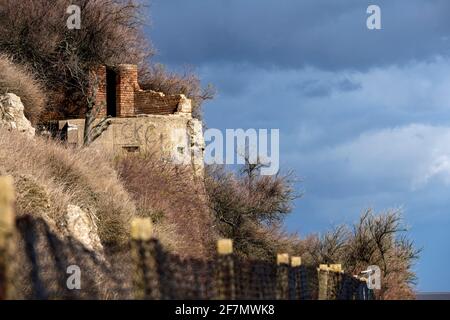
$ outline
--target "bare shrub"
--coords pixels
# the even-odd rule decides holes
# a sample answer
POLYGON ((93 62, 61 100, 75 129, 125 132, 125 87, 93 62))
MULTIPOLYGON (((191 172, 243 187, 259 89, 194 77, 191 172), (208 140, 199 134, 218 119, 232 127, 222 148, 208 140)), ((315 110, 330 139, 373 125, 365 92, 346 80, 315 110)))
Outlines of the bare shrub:
POLYGON ((49 107, 47 111, 53 117, 61 117, 81 114, 87 103, 86 96, 91 86, 90 71, 94 69, 99 65, 115 65, 121 63, 142 64, 153 52, 142 31, 143 22, 141 14, 143 7, 140 2, 132 0, 80 0, 76 1, 68 0, 0 0, 0 51, 10 54, 15 61, 20 63, 29 64, 44 83, 50 92, 51 96, 49 107), (68 7, 74 4, 79 5, 82 11, 82 24, 80 30, 69 30, 65 24, 69 16, 66 12, 68 7))
POLYGON ((115 171, 111 166, 109 161, 100 151, 88 150, 70 150, 52 141, 41 138, 29 139, 24 136, 1 129, 0 134, 0 174, 12 175, 15 181, 18 195, 17 210, 18 215, 29 214, 41 217, 53 225, 60 234, 65 235, 67 231, 65 225, 65 214, 68 204, 77 205, 91 213, 96 219, 98 226, 100 238, 103 244, 119 245, 125 243, 129 236, 129 220, 135 213, 134 203, 122 186, 115 171))
POLYGON ((133 156, 117 159, 117 168, 122 181, 136 203, 138 215, 152 218, 158 232, 158 236, 166 247, 183 256, 210 257, 213 252, 215 233, 211 214, 207 205, 203 182, 193 178, 192 170, 178 166, 160 159, 154 152, 141 156, 133 156))
POLYGON ((291 175, 261 176, 256 173, 260 167, 247 164, 239 174, 225 171, 222 167, 209 167, 207 171, 206 188, 211 208, 215 215, 221 236, 233 239, 237 253, 243 256, 270 260, 274 258, 281 248, 285 251, 291 246, 293 239, 283 231, 282 224, 283 219, 292 210, 292 201, 297 197, 293 188, 293 180, 291 175))
POLYGON ((215 95, 215 88, 210 84, 204 88, 202 86, 199 77, 191 69, 185 69, 184 73, 174 73, 167 70, 164 65, 160 64, 146 64, 141 68, 139 77, 141 88, 145 90, 153 90, 158 92, 162 92, 166 94, 183 94, 193 101, 193 116, 200 119, 202 118, 202 113, 201 106, 205 101, 213 99, 215 95))
POLYGON ((16 62, 29 64, 44 83, 49 91, 49 103, 46 114, 48 118, 62 118, 70 116, 79 116, 84 113, 89 103, 89 91, 94 85, 89 73, 99 65, 108 65, 113 66, 123 63, 139 65, 141 85, 143 89, 149 89, 170 94, 184 94, 193 101, 193 115, 201 119, 201 106, 204 101, 213 98, 215 91, 211 85, 203 89, 197 75, 188 69, 182 74, 168 72, 162 65, 147 63, 154 52, 152 46, 143 33, 144 20, 142 13, 146 8, 141 0, 79 0, 74 3, 72 0, 0 0, 0 51, 10 54, 16 62), (68 16, 66 9, 73 4, 79 5, 82 11, 82 24, 80 30, 68 30, 66 23, 68 16))
POLYGON ((382 273, 382 288, 378 295, 384 299, 402 299, 414 297, 414 291, 412 285, 414 285, 416 278, 412 269, 414 261, 418 258, 420 252, 406 235, 407 229, 404 225, 402 219, 401 211, 397 210, 390 210, 381 214, 375 215, 372 210, 366 210, 362 215, 359 221, 354 225, 349 237, 345 260, 349 270, 355 272, 359 272, 369 264, 374 264, 380 266, 382 273))
POLYGON ((13 93, 20 97, 24 105, 24 111, 26 118, 34 124, 38 122, 40 115, 45 108, 46 100, 41 83, 37 81, 35 77, 28 68, 13 63, 10 58, 5 55, 0 55, 0 94, 13 93))
POLYGON ((406 237, 407 230, 404 226, 402 221, 401 212, 397 210, 390 210, 376 215, 372 210, 366 210, 352 227, 346 226, 339 226, 321 236, 312 236, 305 240, 301 249, 301 254, 314 264, 325 263, 341 263, 346 271, 355 274, 359 274, 369 266, 376 265, 380 267, 382 274, 382 289, 376 292, 378 299, 403 299, 414 298, 414 286, 416 278, 412 268, 414 263, 421 251, 416 249, 413 242, 406 237))
POLYGON ((382 274, 382 289, 375 292, 379 299, 403 299, 414 298, 414 287, 415 275, 412 267, 420 251, 415 248, 414 243, 407 238, 401 215, 398 210, 391 210, 376 215, 370 210, 365 211, 358 222, 351 226, 344 225, 336 227, 322 235, 310 235, 305 238, 286 232, 283 226, 284 217, 291 211, 292 201, 298 196, 294 193, 292 176, 281 176, 263 177, 258 174, 259 165, 246 164, 238 174, 226 171, 220 167, 209 167, 207 171, 206 184, 210 204, 216 218, 219 232, 221 236, 234 239, 236 251, 240 256, 269 260, 273 260, 277 253, 285 252, 302 257, 303 264, 316 266, 323 263, 331 264, 340 263, 348 273, 358 274, 372 265, 380 266, 382 274))

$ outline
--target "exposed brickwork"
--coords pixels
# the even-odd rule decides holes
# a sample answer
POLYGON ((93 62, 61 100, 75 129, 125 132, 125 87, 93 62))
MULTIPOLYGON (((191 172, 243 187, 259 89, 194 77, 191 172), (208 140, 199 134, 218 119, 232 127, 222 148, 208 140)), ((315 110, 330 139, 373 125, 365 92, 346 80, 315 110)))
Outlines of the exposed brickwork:
POLYGON ((118 69, 117 86, 117 117, 130 117, 135 115, 135 91, 139 90, 138 79, 138 70, 136 65, 120 65, 118 69))
MULTIPOLYGON (((145 115, 165 115, 178 114, 190 116, 192 112, 192 101, 181 94, 175 95, 166 95, 163 93, 150 90, 141 90, 138 81, 138 67, 135 65, 124 64, 116 67, 99 66, 94 72, 97 74, 98 85, 96 97, 96 107, 99 108, 97 118, 103 118, 108 114, 114 117, 121 118, 128 118, 145 115), (108 106, 108 101, 113 101, 114 106, 108 106), (111 90, 110 86, 115 87, 115 92, 111 90), (113 81, 109 80, 112 74, 113 81), (110 111, 115 109, 115 113, 110 111)), ((76 104, 70 105, 65 105, 66 111, 64 115, 56 113, 47 113, 41 119, 43 124, 53 120, 62 120, 82 118, 85 116, 85 109, 76 104)))
POLYGON ((180 100, 180 96, 166 96, 161 93, 156 92, 152 91, 139 91, 135 93, 135 110, 136 114, 157 114, 162 115, 169 114, 173 114, 178 111, 178 107, 180 100))
POLYGON ((97 69, 98 89, 96 99, 96 105, 99 110, 98 116, 100 117, 104 117, 106 116, 107 104, 107 86, 106 77, 107 71, 106 66, 102 66, 97 69))
MULTIPOLYGON (((119 66, 115 69, 117 73, 116 84, 116 117, 123 118, 146 114, 151 115, 166 115, 178 113, 190 114, 192 110, 191 101, 182 95, 166 95, 162 93, 149 90, 147 91, 141 90, 138 81, 138 69, 136 65, 129 65, 125 64, 119 66)), ((105 116, 107 112, 106 106, 108 85, 106 80, 107 78, 107 67, 100 67, 98 70, 98 76, 100 83, 97 98, 97 103, 102 106, 99 116, 105 116)))

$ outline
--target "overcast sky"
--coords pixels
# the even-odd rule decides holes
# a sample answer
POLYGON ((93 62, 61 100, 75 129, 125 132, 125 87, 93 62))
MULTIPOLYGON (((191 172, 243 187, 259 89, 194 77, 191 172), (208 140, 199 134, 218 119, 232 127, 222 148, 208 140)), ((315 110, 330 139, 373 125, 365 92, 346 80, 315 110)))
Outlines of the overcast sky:
POLYGON ((413 239, 424 251, 416 267, 419 277, 418 289, 422 291, 450 291, 450 278, 445 267, 450 264, 450 21, 450 1, 446 0, 339 0, 152 0, 150 37, 159 51, 155 60, 166 64, 174 70, 186 65, 194 66, 205 83, 213 83, 219 91, 217 98, 205 106, 205 117, 209 128, 279 128, 281 132, 281 161, 283 169, 293 169, 304 180, 300 187, 306 194, 296 204, 295 213, 287 221, 288 228, 303 235, 313 232, 322 232, 337 224, 354 222, 364 208, 372 207, 378 210, 402 207, 413 239), (368 30, 366 26, 368 4, 380 5, 382 15, 382 30, 368 30))

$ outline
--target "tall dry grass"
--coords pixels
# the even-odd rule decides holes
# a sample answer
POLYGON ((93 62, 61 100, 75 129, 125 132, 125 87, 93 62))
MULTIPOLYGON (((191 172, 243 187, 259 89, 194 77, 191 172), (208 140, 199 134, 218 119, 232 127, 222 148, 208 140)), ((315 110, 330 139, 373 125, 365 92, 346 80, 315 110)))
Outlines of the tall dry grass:
POLYGON ((131 217, 137 215, 152 218, 155 226, 156 236, 168 250, 181 255, 202 258, 210 257, 214 250, 215 232, 213 222, 206 200, 202 181, 194 181, 192 171, 172 165, 155 156, 131 157, 120 158, 113 160, 113 156, 100 149, 91 148, 83 149, 70 149, 59 143, 39 137, 31 139, 17 133, 0 130, 0 175, 13 175, 17 191, 17 215, 30 214, 43 218, 62 236, 68 235, 65 218, 68 204, 78 205, 93 216, 97 222, 100 238, 104 245, 121 245, 129 240, 129 224, 131 217))
POLYGON ((14 64, 8 56, 0 54, 0 94, 13 93, 20 97, 24 105, 24 112, 26 117, 34 124, 38 122, 40 114, 43 112, 46 104, 46 98, 42 86, 29 69, 24 66, 14 64))
POLYGON ((17 203, 17 213, 21 215, 26 213, 42 217, 52 225, 59 234, 66 235, 65 214, 68 204, 78 205, 85 210, 90 212, 97 222, 100 238, 103 244, 115 245, 124 243, 129 237, 128 227, 130 218, 136 213, 134 203, 122 186, 107 156, 100 152, 91 149, 81 150, 71 150, 55 142, 41 138, 29 139, 19 134, 0 130, 0 175, 10 175, 14 176, 18 196, 17 203))
POLYGON ((155 153, 142 156, 131 156, 117 160, 117 169, 125 187, 136 202, 137 212, 140 216, 151 217, 156 227, 157 235, 165 246, 172 251, 182 256, 205 258, 210 257, 214 251, 214 241, 217 237, 211 212, 208 206, 204 188, 203 180, 193 180, 193 171, 161 160, 155 153))

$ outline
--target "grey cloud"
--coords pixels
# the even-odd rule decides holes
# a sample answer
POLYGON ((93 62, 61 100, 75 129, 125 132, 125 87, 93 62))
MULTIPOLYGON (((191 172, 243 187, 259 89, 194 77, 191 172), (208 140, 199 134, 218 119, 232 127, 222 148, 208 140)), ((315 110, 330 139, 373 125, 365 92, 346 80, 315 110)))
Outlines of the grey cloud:
POLYGON ((297 91, 304 96, 309 98, 320 97, 326 97, 330 95, 334 92, 348 92, 358 90, 362 88, 361 83, 356 82, 346 78, 344 79, 339 79, 331 81, 320 79, 311 79, 302 81, 299 83, 292 83, 292 89, 297 91))
POLYGON ((355 82, 347 78, 339 82, 338 86, 339 90, 346 92, 354 91, 362 88, 362 87, 361 83, 355 82))
MULTIPOLYGON (((398 126, 403 126, 413 123, 428 123, 450 126, 450 77, 450 59, 439 59, 429 63, 415 63, 400 67, 388 67, 372 69, 366 72, 331 72, 308 68, 297 70, 264 69, 262 68, 220 65, 215 67, 202 68, 202 76, 208 83, 220 78, 220 83, 233 83, 242 84, 243 90, 224 90, 222 85, 218 86, 220 96, 205 107, 208 126, 216 127, 254 127, 258 125, 282 129, 282 134, 293 136, 287 147, 296 145, 295 134, 303 128, 324 133, 319 135, 315 134, 314 140, 309 139, 309 145, 316 148, 343 142, 366 131, 398 126)), ((293 150, 300 153, 295 147, 293 150)))
POLYGON ((310 97, 322 97, 330 95, 332 91, 332 87, 328 84, 322 83, 318 80, 308 80, 304 82, 297 86, 300 92, 302 92, 305 96, 310 97))
POLYGON ((446 0, 398 0, 394 1, 382 0, 376 1, 382 10, 382 31, 369 31, 366 27, 366 7, 374 1, 349 0, 345 1, 325 0, 285 0, 281 1, 265 0, 217 0, 213 1, 193 0, 155 0, 152 6, 153 18, 153 27, 150 34, 160 51, 159 59, 172 64, 248 63, 268 68, 272 67, 285 68, 300 68, 307 65, 332 70, 345 68, 354 69, 362 69, 379 65, 402 63, 406 61, 426 59, 435 55, 447 55, 450 48, 450 41, 448 37, 450 29, 450 21, 447 16, 450 11, 450 2, 446 0))

